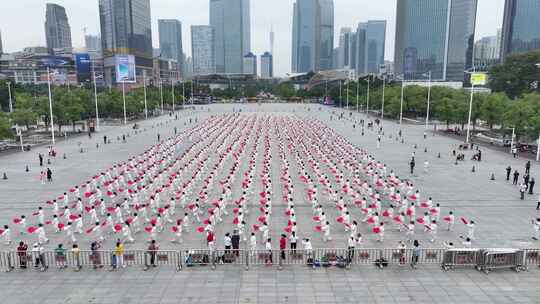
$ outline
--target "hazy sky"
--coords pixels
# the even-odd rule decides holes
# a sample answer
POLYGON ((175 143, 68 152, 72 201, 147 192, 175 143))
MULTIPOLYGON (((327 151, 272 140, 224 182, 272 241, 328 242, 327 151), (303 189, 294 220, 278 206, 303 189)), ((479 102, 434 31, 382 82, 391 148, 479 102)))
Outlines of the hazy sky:
MULTIPOLYGON (((83 28, 87 28, 87 34, 99 34, 98 0, 1 0, 0 19, 0 28, 5 51, 10 52, 19 50, 26 46, 45 45, 44 23, 45 15, 45 3, 52 2, 64 6, 67 12, 72 31, 72 38, 74 47, 84 46, 83 28)), ((258 55, 269 49, 269 32, 272 24, 275 32, 275 51, 274 58, 276 75, 280 76, 290 71, 291 62, 292 18, 292 11, 294 0, 251 0, 252 50, 258 55)), ((387 19, 386 59, 393 60, 394 42, 396 0, 335 0, 335 39, 337 44, 340 27, 356 27, 357 23, 372 19, 387 19)), ((191 54, 190 25, 208 24, 209 14, 208 10, 209 0, 152 0, 152 26, 154 47, 158 48, 157 18, 181 20, 183 28, 183 42, 184 52, 191 54)), ((477 17, 476 38, 496 34, 496 30, 502 26, 504 0, 478 0, 479 4, 477 17)))

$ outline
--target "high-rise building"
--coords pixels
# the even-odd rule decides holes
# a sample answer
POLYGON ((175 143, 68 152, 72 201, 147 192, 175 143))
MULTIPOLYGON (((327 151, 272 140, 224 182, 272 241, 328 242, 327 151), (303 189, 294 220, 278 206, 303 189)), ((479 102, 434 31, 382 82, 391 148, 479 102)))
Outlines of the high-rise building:
POLYGON ((45 26, 46 42, 47 46, 51 51, 55 49, 72 49, 71 31, 66 12, 64 7, 56 4, 50 3, 46 3, 46 17, 45 26))
POLYGON ((340 69, 347 68, 349 67, 350 45, 351 40, 350 37, 354 34, 351 32, 351 28, 341 28, 340 32, 339 43, 338 66, 340 69))
POLYGON ((481 61, 486 60, 490 60, 499 58, 499 52, 500 50, 496 47, 498 46, 497 41, 497 36, 488 36, 482 38, 475 43, 474 56, 475 60, 479 60, 481 61))
POLYGON ((292 60, 292 71, 298 73, 332 69, 333 65, 334 35, 334 9, 333 0, 296 0, 293 7, 292 60))
POLYGON ((358 75, 373 74, 379 74, 381 65, 384 65, 386 30, 386 20, 370 20, 366 22, 359 23, 355 35, 356 49, 354 53, 356 56, 356 62, 351 63, 351 68, 355 69, 358 75))
POLYGON ((130 55, 134 56, 136 69, 137 81, 142 78, 143 73, 151 76, 153 67, 153 55, 152 40, 150 0, 99 0, 99 7, 102 45, 102 50, 104 58, 105 70, 105 79, 107 84, 116 83, 115 73, 116 61, 118 55, 130 55))
POLYGON ((398 76, 403 75, 405 79, 420 79, 430 70, 433 79, 444 81, 463 81, 465 77, 464 71, 472 68, 475 26, 477 7, 477 0, 399 0, 397 4, 395 56, 395 72, 398 76))
POLYGON ((269 35, 270 41, 270 53, 273 54, 274 54, 274 38, 275 38, 274 34, 273 27, 271 27, 270 36, 269 35))
POLYGON ((211 26, 203 25, 191 26, 191 34, 193 71, 193 75, 205 75, 215 73, 214 40, 214 31, 211 26))
POLYGON ((100 53, 101 51, 101 37, 97 35, 85 35, 85 46, 88 52, 93 52, 100 53))
POLYGON ((160 51, 161 58, 173 60, 177 62, 178 71, 182 71, 184 63, 183 60, 182 33, 182 25, 179 20, 169 19, 159 19, 158 22, 159 39, 160 51))
POLYGON ((0 55, 3 54, 3 49, 2 38, 1 31, 0 33, 0 55))
POLYGON ((523 52, 540 49, 540 1, 536 0, 506 0, 502 32, 501 58, 503 59, 510 54, 523 52))
POLYGON ((210 24, 214 30, 214 40, 216 73, 243 73, 243 61, 244 55, 248 54, 251 48, 250 9, 250 0, 210 0, 210 24))
POLYGON ((260 56, 261 76, 261 78, 266 79, 274 78, 273 77, 273 56, 270 52, 265 52, 264 54, 260 56))
POLYGON ((243 73, 246 74, 257 75, 257 56, 255 55, 251 52, 250 52, 244 56, 243 61, 243 73))
POLYGON ((186 78, 190 79, 191 78, 194 76, 194 69, 193 71, 194 66, 193 62, 192 57, 187 57, 185 60, 185 62, 186 78))

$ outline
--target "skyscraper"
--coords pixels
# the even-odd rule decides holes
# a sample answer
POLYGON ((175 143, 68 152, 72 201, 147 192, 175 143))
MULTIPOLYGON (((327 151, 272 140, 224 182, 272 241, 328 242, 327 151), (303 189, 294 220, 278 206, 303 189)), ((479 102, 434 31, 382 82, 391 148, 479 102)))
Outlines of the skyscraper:
POLYGON ((378 73, 381 65, 384 64, 385 50, 386 28, 386 20, 368 20, 367 25, 365 36, 365 62, 364 64, 366 68, 365 73, 373 74, 378 73))
POLYGON ((150 0, 99 0, 99 6, 102 48, 105 64, 105 79, 108 84, 116 82, 114 73, 115 67, 115 55, 133 55, 137 69, 136 74, 142 76, 144 70, 148 76, 152 73, 153 59, 150 0))
POLYGON ((540 1, 536 0, 506 0, 502 32, 501 58, 503 59, 510 54, 540 49, 540 1))
POLYGON ((250 44, 251 40, 250 36, 251 32, 250 27, 250 0, 210 0, 210 24, 214 30, 214 40, 216 73, 243 73, 243 57, 250 52, 251 46, 250 44))
POLYGON ((250 52, 244 56, 243 61, 243 69, 244 67, 243 73, 246 74, 257 75, 257 56, 255 55, 251 52, 250 52))
POLYGON ((397 4, 395 56, 395 71, 397 75, 403 74, 406 79, 421 79, 425 73, 431 71, 433 79, 447 81, 464 81, 464 71, 472 67, 475 25, 477 8, 477 0, 399 0, 397 4))
POLYGON ((191 37, 192 49, 193 75, 205 75, 215 73, 214 40, 214 31, 211 26, 201 25, 191 26, 191 37))
POLYGON ((46 42, 48 50, 59 49, 72 48, 71 31, 66 12, 64 7, 56 4, 50 3, 46 3, 46 17, 45 26, 46 42))
POLYGON ((158 22, 159 39, 160 51, 161 58, 170 59, 175 60, 178 64, 178 70, 182 71, 184 63, 183 62, 182 32, 182 26, 180 20, 168 19, 159 19, 158 22))
POLYGON ((270 41, 270 53, 273 54, 274 54, 274 38, 275 38, 274 34, 273 27, 271 27, 270 36, 269 35, 270 41))
POLYGON ((266 79, 274 78, 273 77, 273 56, 270 52, 265 52, 264 54, 260 56, 261 68, 261 78, 266 79))
POLYGON ((1 30, 0 32, 0 55, 3 54, 3 46, 2 41, 1 30))
POLYGON ((341 28, 340 32, 339 43, 338 66, 341 69, 350 67, 349 66, 350 44, 350 38, 352 35, 351 28, 345 27, 347 28, 341 28))
POLYGON ((333 67, 334 31, 334 9, 333 0, 296 0, 293 7, 292 60, 292 71, 298 73, 331 69, 333 67))
POLYGON ((96 35, 86 35, 85 38, 85 46, 88 52, 96 52, 100 53, 101 51, 101 37, 96 35))

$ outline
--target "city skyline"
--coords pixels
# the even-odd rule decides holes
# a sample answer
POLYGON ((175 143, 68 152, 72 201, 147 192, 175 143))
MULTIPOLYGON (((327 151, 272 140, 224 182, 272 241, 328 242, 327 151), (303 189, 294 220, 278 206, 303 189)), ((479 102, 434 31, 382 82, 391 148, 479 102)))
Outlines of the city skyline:
MULTIPOLYGON (((258 56, 269 50, 268 36, 272 25, 275 33, 274 71, 276 76, 283 76, 291 70, 291 57, 293 2, 286 0, 277 0, 271 2, 251 1, 251 51, 258 56)), ((46 45, 43 30, 44 14, 46 1, 40 1, 41 5, 36 5, 36 1, 22 0, 3 4, 6 9, 0 12, 0 26, 3 36, 4 52, 11 52, 17 51, 27 46, 46 45), (35 29, 31 31, 17 31, 21 19, 12 11, 24 11, 28 17, 24 27, 35 29)), ((351 27, 355 28, 358 23, 372 19, 387 20, 385 60, 393 60, 394 48, 396 0, 380 0, 375 4, 371 3, 366 7, 367 1, 341 0, 335 0, 334 47, 339 39, 339 31, 341 27, 351 27)), ((173 3, 168 3, 164 0, 152 1, 152 29, 153 47, 159 47, 159 41, 157 19, 177 19, 183 23, 183 45, 191 46, 190 29, 191 25, 209 24, 209 1, 194 1, 180 0, 173 3)), ((87 28, 87 34, 100 35, 99 24, 98 1, 78 2, 71 0, 58 0, 53 2, 65 7, 71 27, 74 47, 84 47, 84 37, 83 28, 87 28)), ((504 0, 479 0, 478 14, 475 41, 484 36, 491 36, 496 34, 496 29, 501 27, 504 5, 504 0)), ((183 47, 187 56, 191 56, 191 47, 183 47)))

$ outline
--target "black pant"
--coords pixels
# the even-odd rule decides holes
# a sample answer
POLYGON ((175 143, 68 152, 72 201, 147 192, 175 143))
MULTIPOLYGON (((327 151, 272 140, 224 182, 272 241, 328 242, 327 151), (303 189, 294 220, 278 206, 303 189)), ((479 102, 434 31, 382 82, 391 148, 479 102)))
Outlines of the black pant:
POLYGON ((523 200, 524 200, 525 191, 520 191, 520 199, 523 200))
POLYGON ((353 258, 354 258, 354 247, 348 247, 348 255, 347 259, 348 263, 351 263, 353 258))
POLYGON ((155 266, 155 261, 156 255, 155 253, 151 253, 150 256, 150 264, 153 266, 155 266))
POLYGON ((508 180, 509 182, 510 172, 507 172, 506 178, 507 182, 508 180))
POLYGON ((280 250, 280 255, 282 260, 285 260, 286 256, 285 254, 285 250, 280 250))
POLYGON ((293 252, 295 251, 297 247, 297 243, 295 242, 291 242, 290 245, 290 247, 293 252))
POLYGON ((515 177, 513 180, 513 184, 516 185, 518 181, 518 178, 515 177))

